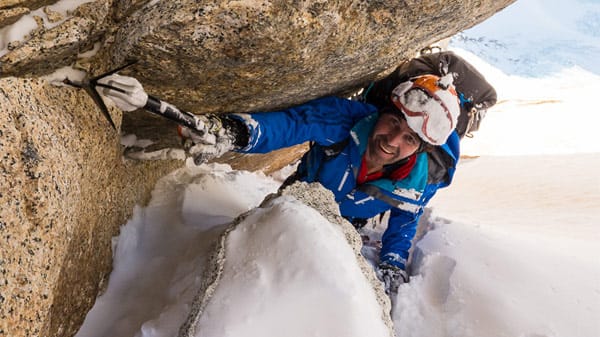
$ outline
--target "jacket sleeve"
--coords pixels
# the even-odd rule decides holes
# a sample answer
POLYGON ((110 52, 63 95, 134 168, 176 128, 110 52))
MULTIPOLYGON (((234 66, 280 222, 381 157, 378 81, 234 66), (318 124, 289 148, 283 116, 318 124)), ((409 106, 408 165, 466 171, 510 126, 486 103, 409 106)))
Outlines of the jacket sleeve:
POLYGON ((284 110, 272 112, 262 112, 247 114, 231 114, 230 117, 240 119, 249 129, 249 144, 239 152, 252 153, 266 153, 274 150, 299 144, 309 141, 313 141, 324 146, 339 142, 349 137, 349 132, 357 121, 377 111, 373 105, 336 97, 326 97, 284 110))
POLYGON ((415 213, 411 213, 394 208, 392 208, 388 223, 388 227, 384 233, 382 239, 382 248, 380 252, 380 263, 387 263, 398 267, 404 270, 406 267, 412 242, 415 235, 418 222, 421 212, 415 213))

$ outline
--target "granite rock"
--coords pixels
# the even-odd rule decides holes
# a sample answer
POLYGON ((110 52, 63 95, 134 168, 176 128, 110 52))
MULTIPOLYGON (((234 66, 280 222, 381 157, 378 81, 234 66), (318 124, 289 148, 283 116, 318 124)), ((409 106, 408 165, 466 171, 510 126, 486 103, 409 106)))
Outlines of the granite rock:
MULTIPOLYGON (((41 79, 21 79, 8 77, 0 80, 0 205, 0 332, 0 336, 72 336, 76 332, 94 301, 111 269, 111 239, 130 216, 135 204, 145 204, 157 179, 179 166, 178 162, 165 161, 145 162, 123 161, 118 133, 112 129, 89 97, 78 89, 53 87, 41 79)), ((120 123, 119 111, 113 110, 113 117, 120 123)))
POLYGON ((16 8, 0 9, 0 28, 10 25, 16 22, 22 15, 27 14, 31 11, 27 8, 22 7, 18 7, 16 8))
POLYGON ((159 1, 142 8, 123 20, 116 31, 113 43, 105 48, 102 58, 109 61, 105 68, 117 66, 130 59, 137 59, 139 63, 130 69, 130 73, 140 79, 148 90, 182 108, 196 113, 269 110, 303 102, 320 96, 342 92, 365 84, 426 46, 474 25, 508 5, 513 0, 495 1, 489 0, 440 2, 436 1, 285 1, 186 1, 159 1))
POLYGON ((41 31, 0 58, 0 76, 37 76, 47 74, 62 66, 72 65, 77 60, 77 53, 89 49, 95 43, 101 43, 100 51, 88 62, 88 70, 97 74, 120 65, 131 59, 139 60, 127 73, 140 79, 148 91, 194 113, 269 110, 296 104, 314 98, 357 88, 392 68, 422 48, 482 21, 514 1, 470 0, 458 2, 416 1, 287 1, 133 1, 113 2, 109 0, 97 0, 83 5, 71 13, 72 18, 53 28, 42 27, 41 31))

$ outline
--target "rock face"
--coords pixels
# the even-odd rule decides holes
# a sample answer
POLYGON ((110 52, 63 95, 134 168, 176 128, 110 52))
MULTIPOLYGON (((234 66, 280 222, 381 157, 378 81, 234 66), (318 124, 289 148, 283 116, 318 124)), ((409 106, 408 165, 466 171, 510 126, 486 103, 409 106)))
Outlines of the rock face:
POLYGON ((123 161, 118 136, 98 111, 89 97, 81 91, 50 86, 44 80, 5 78, 0 80, 0 173, 0 268, 0 336, 69 336, 75 333, 92 304, 111 268, 111 238, 118 234, 119 226, 127 221, 134 205, 145 203, 156 180, 178 166, 176 162, 143 162, 123 161))
POLYGON ((138 77, 149 91, 185 109, 198 113, 212 112, 269 110, 363 85, 383 71, 395 66, 421 48, 454 34, 483 20, 512 2, 512 0, 496 1, 489 0, 445 2, 429 1, 215 1, 129 1, 114 3, 100 0, 84 4, 57 28, 39 31, 29 40, 0 58, 1 73, 16 75, 37 75, 50 72, 60 65, 69 65, 75 60, 77 52, 91 47, 95 41, 104 45, 88 67, 96 73, 118 66, 131 59, 139 60, 129 73, 138 77), (39 59, 49 61, 40 65, 39 59))
MULTIPOLYGON (((122 125, 119 111, 110 111, 119 128, 117 132, 112 129, 93 103, 81 90, 54 87, 40 77, 64 66, 70 66, 96 75, 132 59, 139 61, 123 72, 139 78, 149 92, 195 113, 268 110, 284 107, 324 95, 349 91, 365 84, 423 47, 482 21, 514 1, 473 0, 444 2, 432 1, 235 1, 99 0, 61 1, 59 6, 48 0, 0 0, 0 199, 0 336, 73 336, 102 286, 111 264, 111 239, 129 216, 135 203, 144 203, 155 180, 182 163, 177 161, 133 162, 123 160, 118 131, 140 129, 134 118, 122 125), (16 32, 26 26, 32 26, 22 39, 16 32)), ((256 159, 230 158, 235 167, 274 170, 302 154, 302 148, 256 159)), ((149 130, 165 129, 159 119, 149 120, 149 130)))

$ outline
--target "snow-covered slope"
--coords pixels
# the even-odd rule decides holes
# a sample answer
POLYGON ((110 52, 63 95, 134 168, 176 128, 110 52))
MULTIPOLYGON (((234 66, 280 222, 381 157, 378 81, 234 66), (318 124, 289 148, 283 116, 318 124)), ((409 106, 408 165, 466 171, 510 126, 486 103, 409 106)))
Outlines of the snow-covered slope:
POLYGON ((517 155, 581 153, 600 152, 600 144, 597 140, 597 124, 598 116, 595 99, 600 91, 600 77, 577 66, 562 69, 551 75, 537 78, 508 75, 471 53, 460 49, 451 48, 481 71, 495 88, 498 95, 498 102, 487 114, 474 138, 464 138, 461 142, 461 154, 470 156, 489 155, 517 155))
POLYGON ((455 36, 451 41, 452 46, 470 51, 506 73, 530 77, 540 77, 555 73, 564 68, 576 65, 600 76, 600 0, 518 0, 507 8, 480 24, 455 36))
POLYGON ((398 335, 404 337, 439 337, 502 336, 591 337, 600 335, 600 247, 597 243, 600 239, 600 180, 596 172, 600 166, 600 154, 570 155, 483 157, 461 163, 452 187, 442 191, 432 200, 429 223, 434 227, 418 245, 419 253, 416 263, 420 273, 399 293, 394 319, 398 335))
MULTIPOLYGON (((439 194, 432 202, 432 214, 427 219, 433 228, 418 245, 419 249, 415 263, 417 271, 409 283, 401 286, 393 315, 397 335, 404 337, 482 337, 502 336, 535 337, 594 337, 600 332, 600 268, 599 225, 600 181, 596 173, 600 165, 600 154, 484 157, 464 161, 460 166, 453 186, 439 194)), ((211 166, 166 177, 156 188, 152 202, 147 208, 138 208, 116 241, 115 266, 107 291, 98 299, 79 333, 78 337, 123 336, 158 337, 174 336, 186 317, 211 251, 209 247, 223 229, 218 224, 255 205, 267 192, 276 189, 277 183, 264 176, 211 166)), ((327 275, 331 260, 319 256, 332 254, 326 242, 337 237, 305 206, 289 203, 257 213, 248 224, 265 231, 265 240, 253 242, 251 250, 237 239, 232 241, 230 249, 237 250, 241 259, 256 248, 267 254, 250 258, 237 269, 243 274, 225 276, 232 290, 223 287, 215 309, 208 312, 203 331, 196 335, 251 336, 270 331, 263 336, 315 336, 320 331, 338 331, 340 322, 355 320, 352 325, 364 323, 367 316, 358 312, 373 312, 363 292, 349 285, 340 290, 336 285, 353 284, 353 274, 339 273, 336 268, 348 269, 341 258, 327 275), (309 222, 298 227, 318 226, 307 232, 305 247, 273 244, 272 234, 285 241, 298 234, 294 231, 276 232, 282 224, 299 225, 294 218, 309 222), (303 324, 291 333, 282 333, 280 310, 287 310, 285 317, 303 324), (263 274, 259 269, 268 254, 281 263, 280 276, 269 269, 263 274), (313 294, 310 289, 331 289, 327 297, 313 294), (347 317, 350 304, 364 307, 347 317), (320 317, 314 313, 331 310, 337 312, 320 317), (288 282, 305 279, 323 284, 288 282), (346 278, 341 284, 335 281, 337 276, 346 278), (333 300, 343 295, 348 302, 333 300), (319 276, 311 279, 315 267, 319 276), (301 258, 286 258, 298 253, 301 258), (252 273, 265 276, 253 278, 252 273)))
POLYGON ((223 273, 217 286, 198 320, 194 330, 197 337, 243 336, 248 337, 281 336, 344 336, 348 337, 371 336, 388 337, 392 334, 382 318, 389 315, 379 305, 373 288, 363 274, 340 226, 330 222, 314 209, 307 206, 292 196, 286 195, 272 200, 251 212, 228 234, 225 244, 223 273))
POLYGON ((197 167, 189 161, 187 166, 159 180, 148 207, 135 209, 133 218, 124 225, 119 237, 115 239, 114 267, 107 290, 94 305, 77 336, 129 336, 160 337, 175 336, 190 314, 194 298, 210 268, 215 268, 210 263, 216 244, 228 223, 241 214, 252 209, 227 238, 223 273, 211 297, 194 325, 195 336, 262 336, 389 336, 390 332, 378 301, 378 295, 365 276, 340 226, 331 223, 315 210, 288 196, 276 199, 262 208, 254 208, 270 193, 276 191, 281 182, 262 175, 236 171, 225 165, 204 165, 197 167))

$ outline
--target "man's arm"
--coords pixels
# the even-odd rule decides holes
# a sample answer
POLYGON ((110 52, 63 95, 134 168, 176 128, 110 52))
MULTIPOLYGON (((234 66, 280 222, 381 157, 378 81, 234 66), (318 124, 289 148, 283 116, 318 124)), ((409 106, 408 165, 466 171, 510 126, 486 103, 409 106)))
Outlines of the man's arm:
POLYGON ((401 268, 405 271, 409 255, 409 251, 412 245, 412 241, 415 235, 420 214, 415 214, 393 208, 391 211, 388 227, 384 233, 382 239, 382 248, 380 254, 380 263, 386 263, 401 268))
POLYGON ((277 149, 311 141, 326 145, 332 144, 348 138, 350 129, 359 119, 376 112, 376 108, 368 104, 335 97, 327 97, 281 111, 247 114, 211 115, 196 116, 182 111, 167 103, 154 98, 150 101, 150 97, 146 94, 140 82, 134 78, 113 74, 98 81, 102 86, 102 93, 124 111, 130 111, 140 108, 144 108, 167 117, 165 111, 171 111, 171 116, 180 123, 178 116, 187 116, 194 120, 192 124, 187 123, 178 129, 186 141, 188 150, 194 157, 197 164, 219 156, 230 150, 253 153, 265 153, 277 149))
POLYGON ((327 97, 308 102, 304 104, 280 111, 245 114, 230 114, 229 117, 241 120, 248 128, 250 137, 247 147, 243 148, 241 152, 256 153, 266 153, 274 150, 299 144, 308 141, 313 141, 323 145, 333 144, 348 138, 349 132, 356 122, 366 116, 374 113, 378 110, 371 105, 336 97, 327 97))
POLYGON ((400 285, 409 281, 409 277, 406 270, 409 254, 409 250, 412 244, 412 239, 414 238, 418 221, 420 214, 416 214, 396 209, 392 209, 388 223, 388 227, 383 236, 382 241, 382 248, 380 254, 380 261, 376 272, 378 277, 383 283, 387 294, 396 293, 400 285))

